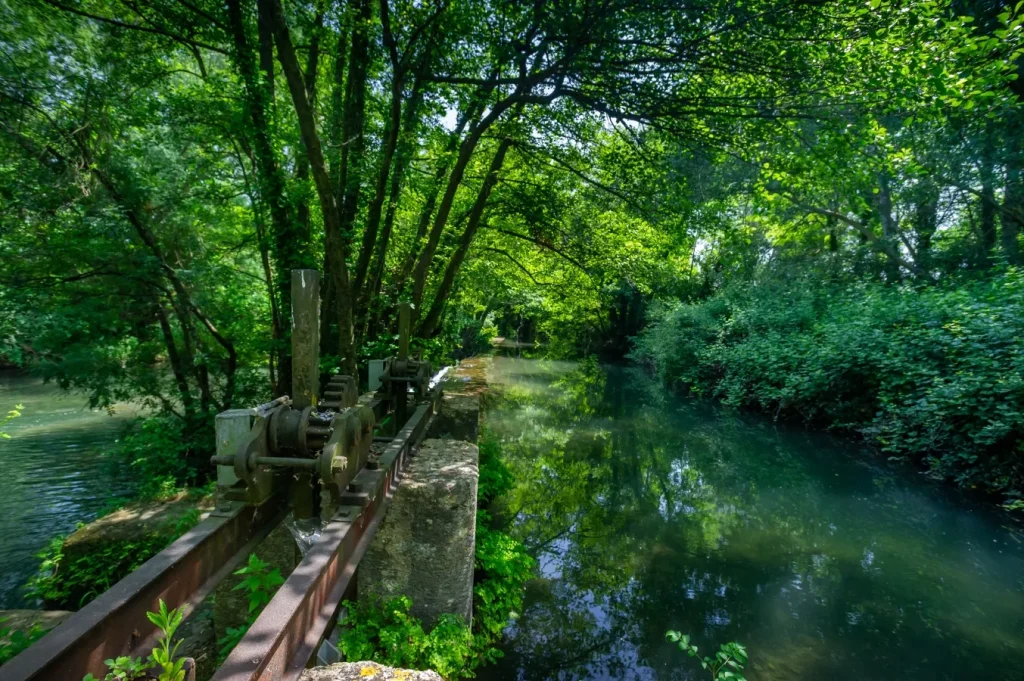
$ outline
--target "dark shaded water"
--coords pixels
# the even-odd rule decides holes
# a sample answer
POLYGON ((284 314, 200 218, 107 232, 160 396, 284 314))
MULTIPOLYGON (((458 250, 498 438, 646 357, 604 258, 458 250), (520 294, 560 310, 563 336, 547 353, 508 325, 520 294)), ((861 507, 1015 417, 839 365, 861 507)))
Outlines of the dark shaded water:
POLYGON ((505 512, 512 530, 538 557, 540 577, 529 586, 524 612, 508 632, 505 658, 487 679, 709 679, 705 671, 663 639, 667 628, 689 632, 705 654, 730 639, 746 644, 752 662, 745 673, 750 681, 819 681, 1024 679, 1024 547, 1021 528, 995 510, 966 502, 950 490, 849 443, 665 394, 649 377, 637 370, 497 358, 490 379, 505 386, 506 400, 488 415, 487 424, 503 440, 505 454, 519 482, 505 512))
POLYGON ((18 403, 24 405, 23 414, 4 428, 12 437, 0 442, 0 608, 31 607, 26 601, 21 586, 35 573, 39 562, 35 555, 46 546, 51 538, 72 531, 77 523, 90 521, 116 496, 130 492, 130 476, 118 473, 102 455, 113 444, 128 418, 136 412, 130 405, 118 405, 113 414, 87 409, 85 397, 63 392, 34 378, 0 372, 0 413, 5 414, 18 403))

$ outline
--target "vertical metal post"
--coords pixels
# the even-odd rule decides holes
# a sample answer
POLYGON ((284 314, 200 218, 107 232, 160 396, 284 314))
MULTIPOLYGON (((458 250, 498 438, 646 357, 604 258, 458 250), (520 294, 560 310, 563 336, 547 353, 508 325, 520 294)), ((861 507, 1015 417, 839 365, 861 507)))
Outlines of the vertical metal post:
POLYGON ((291 277, 292 305, 292 384, 291 389, 292 407, 299 409, 317 405, 319 386, 319 331, 320 275, 316 270, 292 270, 291 277))
MULTIPOLYGON (((319 389, 319 348, 320 326, 319 316, 320 294, 320 274, 315 270, 291 270, 292 312, 292 406, 299 410, 317 406, 319 389)), ((298 473, 292 482, 291 498, 294 518, 311 518, 314 514, 315 501, 311 475, 307 473, 298 473)))

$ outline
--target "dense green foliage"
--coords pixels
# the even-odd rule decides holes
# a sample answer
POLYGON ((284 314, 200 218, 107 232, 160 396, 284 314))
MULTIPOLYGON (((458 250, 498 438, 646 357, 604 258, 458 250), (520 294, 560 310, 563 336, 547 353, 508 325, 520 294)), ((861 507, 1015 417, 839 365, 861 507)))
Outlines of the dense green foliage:
MULTIPOLYGON (((397 304, 412 302, 417 351, 439 362, 481 351, 495 335, 541 344, 549 356, 624 355, 653 305, 698 304, 782 277, 837 291, 850 315, 877 285, 953 288, 1021 263, 1024 169, 1021 7, 997 0, 841 0, 825 4, 800 0, 712 0, 703 3, 554 0, 535 2, 356 0, 304 4, 272 0, 161 0, 143 5, 126 0, 0 1, 0 358, 87 393, 93 407, 131 400, 149 407, 159 420, 144 427, 138 443, 169 433, 184 464, 161 472, 157 491, 208 478, 214 413, 290 391, 290 272, 297 267, 322 270, 323 373, 364 371, 365 360, 394 353, 397 304)), ((843 426, 873 428, 893 453, 938 458, 943 474, 959 476, 974 465, 944 461, 945 446, 999 447, 1013 407, 974 442, 972 425, 944 422, 946 407, 912 409, 904 403, 881 416, 836 417, 843 426)), ((1004 461, 981 473, 990 487, 1011 489, 1004 461)), ((748 403, 773 408, 784 402, 759 391, 748 403)), ((901 392, 868 400, 903 400, 901 392)))
POLYGON ((888 455, 923 463, 931 473, 970 488, 982 488, 1014 500, 1024 492, 1024 354, 1020 341, 1024 334, 1024 273, 1014 268, 982 278, 946 281, 933 286, 865 284, 836 284, 816 287, 808 279, 779 276, 752 284, 731 286, 700 304, 666 306, 653 326, 638 339, 635 357, 651 363, 666 380, 738 407, 753 407, 776 415, 861 433, 888 455))
POLYGON ((425 632, 422 622, 408 613, 412 602, 406 597, 398 597, 385 603, 366 601, 357 603, 345 602, 349 614, 340 643, 341 650, 347 660, 371 660, 394 667, 410 669, 433 669, 447 680, 474 677, 473 670, 479 663, 476 656, 474 636, 463 620, 455 615, 443 615, 429 633, 425 632))
POLYGON ((64 551, 64 537, 53 538, 46 549, 39 554, 41 561, 39 571, 26 587, 30 596, 40 599, 50 609, 77 610, 96 597, 165 548, 199 521, 199 511, 194 509, 167 526, 155 529, 143 535, 129 539, 114 540, 102 543, 96 550, 87 552, 69 560, 64 551))
POLYGON ((200 480, 199 471, 208 465, 208 460, 198 460, 194 455, 210 445, 199 440, 207 435, 207 431, 189 432, 181 421, 168 416, 154 416, 138 419, 128 426, 108 455, 112 464, 128 470, 136 484, 133 495, 135 499, 161 501, 186 492, 188 488, 197 486, 200 480))
POLYGON ((478 668, 499 658, 501 653, 497 647, 503 631, 521 610, 524 586, 533 576, 536 562, 527 554, 524 546, 507 534, 492 527, 494 521, 483 507, 513 488, 511 474, 502 460, 500 442, 490 433, 485 431, 480 442, 480 474, 476 531, 474 602, 472 630, 458 615, 443 615, 428 633, 419 619, 408 614, 412 604, 409 598, 401 596, 384 603, 367 600, 345 604, 349 611, 339 646, 347 660, 371 660, 393 667, 435 670, 448 681, 474 677, 478 668))
MULTIPOLYGON (((300 3, 283 0, 0 0, 0 359, 86 394, 92 408, 133 401, 149 412, 118 448, 147 498, 162 499, 209 479, 215 414, 290 392, 291 270, 321 270, 322 374, 365 372, 365 360, 395 353, 397 305, 413 303, 414 351, 440 363, 485 350, 497 335, 539 345, 548 357, 618 356, 630 350, 671 383, 733 405, 861 434, 890 456, 912 460, 933 474, 1024 507, 1024 376, 1020 349, 1024 259, 1023 6, 1004 0, 766 0, 644 1, 342 0, 300 3)), ((347 645, 370 656, 464 675, 488 660, 534 566, 527 553, 553 538, 548 518, 528 515, 499 531, 485 508, 478 519, 476 621, 472 632, 450 621, 426 633, 401 601, 357 607, 347 645)), ((531 484, 548 490, 551 503, 589 504, 589 463, 568 456, 572 433, 552 434, 545 465, 482 448, 482 461, 514 460, 509 470, 482 465, 481 491, 517 509, 531 484)), ((75 608, 167 544, 165 535, 119 544, 70 566, 58 548, 49 551, 33 588, 46 601, 75 608)), ((589 416, 599 373, 591 361, 558 384, 553 409, 589 416)))

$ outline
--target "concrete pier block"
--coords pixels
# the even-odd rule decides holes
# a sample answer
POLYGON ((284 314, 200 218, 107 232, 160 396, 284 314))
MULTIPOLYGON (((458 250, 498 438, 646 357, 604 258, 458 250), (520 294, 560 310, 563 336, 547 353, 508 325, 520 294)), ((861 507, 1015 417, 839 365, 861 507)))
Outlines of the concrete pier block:
MULTIPOLYGON (((27 633, 36 627, 43 631, 48 631, 55 627, 73 614, 71 611, 59 610, 47 610, 15 609, 13 610, 0 610, 0 629, 8 629, 27 633)), ((0 644, 9 643, 9 636, 0 640, 0 644)))
POLYGON ((412 458, 386 515, 358 570, 358 590, 360 600, 378 598, 385 600, 404 594, 412 600, 411 614, 420 618, 428 629, 434 625, 441 614, 454 613, 471 623, 478 479, 478 450, 476 445, 456 440, 427 439, 423 442, 417 455, 412 458))
POLYGON ((438 413, 432 422, 428 433, 429 437, 456 440, 475 443, 479 440, 480 420, 480 398, 475 395, 444 393, 438 413))

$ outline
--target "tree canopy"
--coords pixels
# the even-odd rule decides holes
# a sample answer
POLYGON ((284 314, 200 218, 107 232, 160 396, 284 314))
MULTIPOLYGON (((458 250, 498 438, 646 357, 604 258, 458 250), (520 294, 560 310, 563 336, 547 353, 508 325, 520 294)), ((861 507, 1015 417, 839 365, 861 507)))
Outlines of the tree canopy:
POLYGON ((532 2, 373 0, 286 3, 281 0, 5 0, 0 8, 0 352, 10 362, 34 364, 63 385, 86 389, 96 405, 134 398, 192 425, 207 426, 218 409, 289 390, 289 269, 307 267, 323 270, 324 369, 354 373, 363 360, 393 351, 397 303, 413 302, 418 350, 436 358, 474 352, 494 333, 543 342, 552 354, 626 351, 653 299, 700 300, 767 267, 812 267, 823 276, 931 286, 947 277, 1019 264, 1024 185, 1020 131, 1020 7, 996 2, 755 0, 537 0, 532 2))

